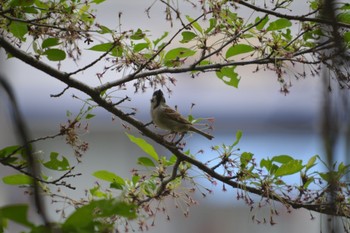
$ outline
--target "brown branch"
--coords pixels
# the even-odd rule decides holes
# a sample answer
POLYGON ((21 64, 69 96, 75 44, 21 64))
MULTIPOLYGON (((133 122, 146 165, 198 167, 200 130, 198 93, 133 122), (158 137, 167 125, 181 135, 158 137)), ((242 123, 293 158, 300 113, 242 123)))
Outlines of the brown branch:
MULTIPOLYGON (((240 1, 230 0, 230 2, 233 2, 244 6, 254 10, 258 12, 261 12, 266 14, 275 16, 279 18, 283 18, 291 20, 294 20, 302 22, 312 22, 322 24, 331 25, 331 26, 335 24, 333 21, 327 19, 319 18, 315 18, 307 17, 309 14, 299 16, 295 15, 291 15, 279 13, 275 11, 259 7, 255 5, 247 3, 246 1, 240 1)), ((350 24, 343 23, 339 22, 335 22, 337 26, 341 27, 348 28, 350 29, 350 24)))
POLYGON ((133 76, 134 77, 142 71, 149 63, 153 61, 155 57, 159 55, 165 48, 171 44, 174 39, 178 36, 180 32, 187 28, 204 16, 204 14, 203 14, 199 16, 191 22, 190 21, 187 25, 183 25, 183 27, 178 30, 170 39, 166 44, 165 44, 154 54, 143 64, 133 73, 127 76, 127 78, 125 82, 126 82, 130 81, 127 79, 133 80, 133 76))
POLYGON ((241 31, 236 35, 227 41, 217 49, 212 52, 207 54, 208 55, 203 56, 196 62, 192 64, 192 68, 194 68, 196 66, 202 61, 214 55, 219 53, 221 51, 227 46, 234 42, 235 41, 246 32, 248 31, 263 21, 267 16, 266 14, 264 17, 263 17, 259 20, 245 29, 241 31))
MULTIPOLYGON (((307 64, 314 64, 314 62, 301 61, 293 58, 299 56, 307 54, 316 52, 316 51, 330 48, 330 45, 322 47, 318 46, 317 49, 313 48, 308 49, 296 52, 289 57, 288 58, 284 57, 271 57, 271 54, 263 58, 251 60, 243 61, 231 61, 223 63, 217 63, 199 66, 195 66, 191 63, 189 66, 183 67, 170 68, 168 67, 145 71, 141 73, 134 75, 133 74, 127 75, 123 78, 112 82, 108 82, 99 86, 95 88, 95 91, 99 93, 115 86, 118 86, 127 82, 141 78, 162 74, 166 73, 170 73, 174 74, 179 73, 183 73, 193 71, 201 71, 218 70, 224 67, 233 66, 261 65, 268 64, 272 63, 273 64, 277 61, 289 61, 302 63, 307 64)), ((330 40, 324 43, 330 44, 330 40)), ((196 64, 197 62, 193 63, 196 64)))
POLYGON ((179 177, 179 176, 177 173, 179 166, 183 160, 177 157, 176 163, 174 164, 171 175, 168 179, 163 180, 160 184, 155 194, 151 197, 149 197, 143 200, 141 200, 137 203, 140 207, 143 203, 146 203, 152 200, 153 199, 157 199, 164 195, 165 192, 166 194, 166 186, 172 181, 179 177))
MULTIPOLYGON (((196 159, 189 157, 173 144, 167 142, 164 138, 145 127, 143 123, 139 121, 117 108, 112 104, 101 97, 96 90, 76 80, 71 78, 66 74, 47 65, 46 64, 31 57, 27 54, 21 51, 0 37, 0 45, 15 57, 32 66, 48 74, 70 86, 79 90, 87 94, 101 107, 120 118, 122 120, 130 124, 140 131, 145 136, 151 139, 168 150, 176 156, 179 160, 188 162, 202 171, 207 174, 207 175, 232 187, 244 190, 275 201, 280 202, 287 206, 290 206, 296 209, 299 208, 304 208, 321 213, 339 216, 349 217, 344 212, 339 212, 328 205, 305 205, 302 203, 285 198, 271 191, 270 193, 232 180, 230 176, 224 176, 214 171, 196 159)), ((166 68, 159 70, 149 72, 183 72, 188 70, 190 68, 178 68, 174 69, 166 68)), ((257 61, 262 64, 272 61, 270 60, 261 59, 257 61)), ((216 67, 220 67, 224 64, 217 64, 216 67)), ((201 69, 205 70, 206 66, 202 66, 201 69)), ((210 66, 210 68, 217 68, 214 66, 210 66)))
MULTIPOLYGON (((27 142, 28 142, 28 134, 27 130, 26 125, 20 112, 18 108, 17 101, 9 84, 0 76, 0 83, 3 88, 8 96, 12 109, 12 120, 14 121, 17 133, 18 139, 20 140, 21 144, 25 145, 24 149, 27 155, 26 159, 29 166, 27 173, 33 174, 34 177, 38 177, 40 173, 40 168, 34 158, 32 150, 29 146, 27 142)), ((49 231, 52 232, 52 227, 46 210, 46 206, 44 202, 41 197, 41 188, 37 180, 34 180, 33 185, 33 191, 34 203, 46 227, 48 227, 49 231)))
POLYGON ((68 73, 69 76, 71 76, 76 74, 80 72, 88 69, 95 65, 96 63, 100 61, 112 51, 117 45, 118 44, 115 40, 111 47, 98 58, 92 62, 85 66, 73 72, 68 73))

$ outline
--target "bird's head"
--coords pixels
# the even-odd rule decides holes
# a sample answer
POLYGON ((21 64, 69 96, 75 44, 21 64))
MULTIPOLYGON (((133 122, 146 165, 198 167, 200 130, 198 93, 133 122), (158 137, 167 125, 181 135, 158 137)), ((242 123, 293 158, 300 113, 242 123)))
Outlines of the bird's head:
POLYGON ((165 103, 165 100, 163 92, 160 89, 154 92, 151 100, 151 105, 152 103, 153 108, 155 108, 161 104, 161 103, 165 103))

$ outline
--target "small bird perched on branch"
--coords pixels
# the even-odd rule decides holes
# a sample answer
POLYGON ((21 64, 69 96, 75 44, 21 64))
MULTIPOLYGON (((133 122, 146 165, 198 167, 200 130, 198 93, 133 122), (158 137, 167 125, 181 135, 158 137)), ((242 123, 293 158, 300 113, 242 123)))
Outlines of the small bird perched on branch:
POLYGON ((190 122, 186 119, 179 113, 175 110, 169 107, 166 103, 163 92, 160 90, 156 90, 153 94, 151 101, 151 114, 153 122, 156 126, 169 131, 183 134, 189 131, 195 132, 209 139, 210 140, 214 138, 213 136, 202 131, 198 129, 190 122))

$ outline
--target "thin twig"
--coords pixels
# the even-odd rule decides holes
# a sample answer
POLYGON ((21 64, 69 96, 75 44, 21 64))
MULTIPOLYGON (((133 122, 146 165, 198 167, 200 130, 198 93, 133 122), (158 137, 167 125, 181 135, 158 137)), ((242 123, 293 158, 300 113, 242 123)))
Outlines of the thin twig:
MULTIPOLYGON (((262 12, 271 15, 275 16, 279 18, 283 18, 291 20, 294 20, 302 22, 312 22, 329 25, 334 25, 333 21, 322 18, 315 18, 305 17, 309 14, 299 16, 283 14, 275 11, 259 7, 255 5, 247 3, 247 1, 240 1, 230 0, 230 2, 232 2, 245 6, 258 12, 262 12)), ((350 28, 350 24, 343 23, 339 22, 335 22, 337 26, 346 28, 350 28)))
MULTIPOLYGON (((31 149, 28 143, 28 135, 27 128, 18 107, 16 99, 10 86, 1 76, 0 78, 0 84, 5 91, 9 98, 11 105, 12 109, 12 118, 15 124, 17 131, 17 135, 22 144, 25 145, 23 149, 24 149, 27 155, 28 169, 28 173, 35 177, 39 177, 40 173, 40 168, 35 160, 31 149)), ((46 211, 46 207, 42 197, 41 196, 41 189, 39 184, 37 180, 34 180, 33 182, 34 202, 39 213, 46 227, 52 232, 52 226, 49 219, 46 211)))

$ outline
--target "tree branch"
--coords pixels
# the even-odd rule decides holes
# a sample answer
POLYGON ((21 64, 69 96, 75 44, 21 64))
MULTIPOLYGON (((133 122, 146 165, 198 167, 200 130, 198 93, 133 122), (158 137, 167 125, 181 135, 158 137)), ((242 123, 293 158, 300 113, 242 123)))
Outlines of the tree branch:
POLYGON ((230 0, 230 2, 236 3, 244 6, 254 10, 258 12, 262 12, 271 15, 275 16, 279 18, 282 18, 304 22, 313 22, 321 24, 331 25, 332 26, 336 24, 336 25, 340 27, 349 28, 350 30, 350 24, 343 23, 339 22, 334 22, 330 20, 321 18, 314 18, 308 17, 306 16, 310 14, 304 15, 299 16, 283 14, 267 9, 256 6, 252 4, 250 4, 246 1, 240 1, 230 0))
MULTIPOLYGON (((241 189, 275 201, 283 203, 286 206, 290 206, 296 209, 299 208, 304 208, 315 211, 320 213, 329 214, 336 216, 350 217, 345 213, 332 208, 331 205, 326 204, 314 205, 306 205, 297 200, 295 201, 283 197, 275 193, 271 189, 269 192, 249 186, 239 182, 233 181, 230 176, 223 176, 199 161, 193 158, 189 157, 173 144, 170 143, 161 136, 146 128, 143 123, 139 121, 117 108, 114 104, 107 101, 99 95, 99 88, 94 89, 72 78, 67 74, 53 68, 40 61, 33 58, 15 47, 2 38, 0 36, 0 45, 15 57, 32 66, 46 73, 70 86, 79 90, 90 96, 99 106, 118 117, 122 120, 130 124, 140 131, 143 135, 151 139, 171 152, 181 161, 186 161, 199 169, 211 177, 233 188, 241 189)), ((148 76, 162 72, 163 73, 177 73, 190 71, 191 67, 186 67, 184 68, 165 68, 141 73, 131 78, 132 79, 148 76)), ((264 58, 253 61, 245 62, 233 62, 228 64, 226 66, 232 65, 265 64, 276 60, 276 58, 269 59, 264 58)), ((210 69, 217 69, 226 65, 225 64, 214 64, 212 65, 195 67, 195 70, 200 71, 210 69)), ((284 58, 277 58, 279 60, 289 60, 284 58)))

